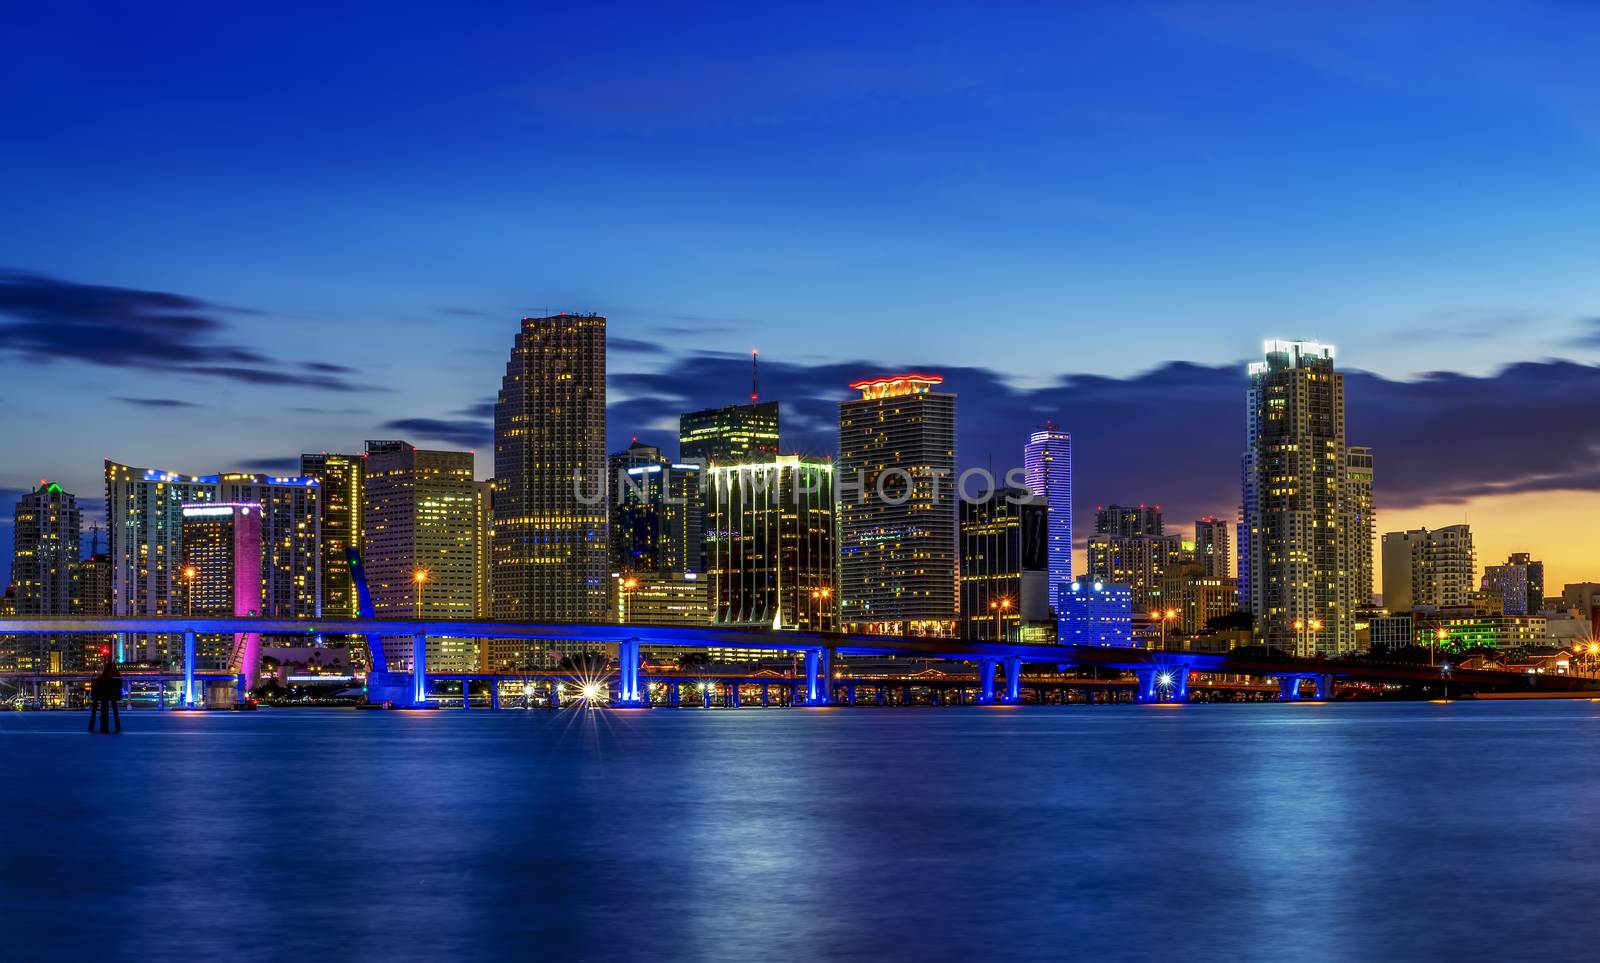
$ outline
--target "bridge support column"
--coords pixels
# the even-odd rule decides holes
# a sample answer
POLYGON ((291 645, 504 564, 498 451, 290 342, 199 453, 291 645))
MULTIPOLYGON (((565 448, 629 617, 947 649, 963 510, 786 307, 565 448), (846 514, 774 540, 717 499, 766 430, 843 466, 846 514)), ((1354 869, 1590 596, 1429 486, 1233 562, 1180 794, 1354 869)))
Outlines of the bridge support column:
POLYGON ((193 708, 195 704, 195 672, 197 639, 196 634, 192 629, 184 631, 184 673, 183 704, 185 708, 193 708))
POLYGON ((1021 700, 1021 689, 1022 659, 1019 655, 1005 658, 1006 686, 1004 700, 1007 704, 1019 704, 1021 700))
POLYGON ((490 681, 490 709, 497 710, 501 708, 500 699, 500 680, 497 678, 490 681))
POLYGON ((667 682, 667 687, 668 703, 670 707, 676 708, 680 706, 681 700, 680 683, 675 680, 667 682))
POLYGON ((556 681, 549 682, 549 694, 548 698, 549 706, 553 709, 560 708, 561 703, 560 699, 561 683, 556 681))
POLYGON ((763 682, 761 685, 761 703, 763 708, 770 707, 770 683, 763 682))
POLYGON ((998 661, 994 659, 981 659, 979 663, 979 686, 977 702, 981 704, 989 704, 995 702, 995 678, 998 661))
POLYGON ((882 706, 886 704, 886 687, 880 683, 874 687, 875 689, 875 705, 882 706))
POLYGON ((640 680, 641 658, 641 646, 637 639, 618 642, 619 676, 619 691, 618 706, 642 707, 647 704, 640 680))
POLYGON ((741 703, 740 686, 738 680, 730 680, 728 683, 726 705, 731 708, 737 708, 741 707, 741 703))
POLYGON ((428 686, 426 658, 426 633, 417 633, 413 635, 412 658, 413 684, 413 702, 415 706, 423 706, 426 702, 428 686))
POLYGON ((1175 702, 1187 702, 1188 694, 1187 690, 1190 671, 1187 666, 1153 666, 1136 670, 1138 685, 1136 696, 1137 701, 1144 703, 1175 702))
POLYGON ((1297 676, 1284 676, 1279 678, 1279 701, 1300 701, 1300 687, 1301 679, 1297 676))
POLYGON ((710 683, 703 683, 700 687, 701 691, 703 707, 707 709, 712 708, 713 698, 713 685, 710 683))
POLYGON ((845 685, 846 695, 846 700, 848 705, 852 706, 856 705, 856 684, 853 680, 845 685))
POLYGON ((805 650, 806 690, 805 702, 809 705, 828 705, 832 700, 832 679, 831 666, 832 650, 825 648, 810 648, 805 650))
POLYGON ((462 679, 461 709, 470 709, 470 680, 462 679))
POLYGON ((1315 686, 1315 700, 1326 701, 1333 699, 1333 686, 1334 678, 1332 674, 1319 674, 1313 678, 1315 686))

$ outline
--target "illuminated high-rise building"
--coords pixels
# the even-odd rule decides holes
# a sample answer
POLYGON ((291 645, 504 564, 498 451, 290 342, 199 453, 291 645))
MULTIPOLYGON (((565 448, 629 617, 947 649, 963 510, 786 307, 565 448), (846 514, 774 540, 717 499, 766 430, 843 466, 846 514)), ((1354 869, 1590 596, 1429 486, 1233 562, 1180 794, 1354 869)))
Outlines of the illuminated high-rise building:
POLYGON ((1476 559, 1470 527, 1464 523, 1432 530, 1422 529, 1385 533, 1382 538, 1383 582, 1383 605, 1390 613, 1404 613, 1419 608, 1458 608, 1472 605, 1476 588, 1476 559))
POLYGON ((1032 433, 1025 449, 1024 464, 1028 488, 1043 499, 1048 507, 1048 584, 1052 593, 1055 586, 1073 579, 1072 474, 1071 435, 1047 423, 1043 428, 1032 433))
POLYGON ((1544 609, 1544 567, 1542 562, 1534 560, 1529 553, 1516 553, 1509 556, 1505 563, 1486 567, 1481 584, 1483 589, 1502 599, 1504 615, 1533 615, 1544 609))
POLYGON ((1136 535, 1096 534, 1087 540, 1085 580, 1120 585, 1128 589, 1135 610, 1142 613, 1159 607, 1163 575, 1170 570, 1174 571, 1191 557, 1180 536, 1157 533, 1136 535))
POLYGON ((679 462, 696 462, 706 465, 720 465, 754 461, 768 461, 778 455, 780 437, 779 404, 775 401, 733 405, 681 414, 679 430, 679 462))
POLYGON ((814 631, 836 631, 839 599, 835 576, 837 553, 835 529, 834 465, 786 454, 768 462, 713 466, 708 470, 706 554, 713 620, 719 625, 814 631))
MULTIPOLYGON (((474 480, 474 455, 463 451, 420 450, 403 441, 367 441, 363 513, 364 567, 377 618, 408 619, 419 613, 426 619, 472 619, 477 612, 478 558, 477 489, 474 480)), ((430 670, 471 671, 479 666, 474 639, 429 638, 427 656, 430 670)), ((402 671, 392 658, 388 671, 402 671)))
POLYGON ((1132 630, 1133 603, 1130 588, 1125 585, 1080 579, 1058 586, 1056 592, 1056 607, 1058 615, 1058 642, 1063 645, 1078 645, 1112 647, 1130 647, 1134 645, 1132 630))
POLYGON ((1376 521, 1373 503, 1373 484, 1374 462, 1372 450, 1368 447, 1354 446, 1347 449, 1345 482, 1341 510, 1341 524, 1346 535, 1343 541, 1346 551, 1345 569, 1351 582, 1351 592, 1356 609, 1372 606, 1374 588, 1374 547, 1376 535, 1376 521))
POLYGON ((1354 610, 1367 604, 1351 565, 1360 556, 1352 540, 1363 538, 1362 525, 1354 522, 1350 451, 1346 443, 1343 375, 1334 369, 1332 347, 1309 341, 1268 341, 1264 360, 1250 364, 1242 502, 1249 557, 1240 570, 1249 578, 1249 600, 1257 637, 1265 645, 1303 656, 1333 656, 1355 648, 1354 610))
POLYGON ((599 315, 562 315, 521 320, 496 403, 492 600, 493 617, 506 620, 595 622, 605 620, 609 595, 606 456, 606 319, 599 315))
POLYGON ((224 473, 219 476, 218 499, 227 503, 260 505, 262 615, 275 618, 316 618, 321 616, 323 551, 322 540, 322 490, 316 478, 305 476, 269 476, 260 474, 224 473))
POLYGON ((321 606, 324 617, 350 618, 359 614, 359 606, 348 556, 350 548, 360 550, 363 527, 362 518, 365 459, 362 455, 327 453, 309 453, 300 457, 300 474, 318 480, 321 496, 321 606))
MULTIPOLYGON (((265 615, 266 589, 271 580, 264 570, 267 551, 263 537, 266 515, 259 504, 218 501, 186 505, 182 509, 183 549, 177 614, 216 617, 265 615)), ((196 639, 199 668, 226 669, 236 662, 251 680, 259 670, 260 635, 242 633, 227 635, 200 634, 196 639)))
POLYGON ((474 486, 475 497, 474 504, 476 570, 474 615, 479 618, 492 618, 493 481, 475 481, 474 486))
POLYGON ((932 390, 944 380, 936 375, 909 374, 858 381, 849 386, 862 396, 839 403, 839 461, 840 617, 846 631, 868 634, 913 635, 953 635, 957 630, 958 606, 957 588, 956 395, 932 390))
POLYGON ((703 565, 704 502, 701 490, 702 467, 698 464, 673 462, 662 457, 658 447, 635 444, 612 458, 611 571, 628 574, 701 572, 703 565))
POLYGON ((1050 507, 1043 496, 1026 489, 998 488, 982 500, 960 501, 960 561, 959 572, 961 623, 960 633, 963 638, 996 641, 1028 641, 1024 632, 1048 624, 1053 601, 1050 597, 1050 507))
POLYGON ((1212 578, 1234 579, 1232 549, 1233 523, 1226 519, 1220 519, 1212 515, 1207 515, 1195 521, 1195 544, 1194 555, 1204 574, 1212 578))
MULTIPOLYGON (((166 616, 182 614, 174 605, 182 556, 182 509, 184 505, 217 500, 218 476, 185 476, 159 470, 135 468, 109 461, 105 462, 107 518, 113 614, 121 616, 166 616)), ((128 636, 118 640, 116 655, 120 660, 168 662, 181 655, 181 636, 128 636)))
MULTIPOLYGON (((16 615, 26 617, 71 615, 80 613, 78 584, 81 531, 81 514, 74 495, 63 490, 59 484, 42 481, 39 486, 21 496, 14 511, 12 580, 16 615)), ((85 668, 82 637, 70 636, 17 636, 4 645, 0 663, 13 669, 35 671, 61 671, 85 668)))
POLYGON ((1137 506, 1109 505, 1096 507, 1095 534, 1125 537, 1136 537, 1146 535, 1161 535, 1165 532, 1161 507, 1141 504, 1137 506))

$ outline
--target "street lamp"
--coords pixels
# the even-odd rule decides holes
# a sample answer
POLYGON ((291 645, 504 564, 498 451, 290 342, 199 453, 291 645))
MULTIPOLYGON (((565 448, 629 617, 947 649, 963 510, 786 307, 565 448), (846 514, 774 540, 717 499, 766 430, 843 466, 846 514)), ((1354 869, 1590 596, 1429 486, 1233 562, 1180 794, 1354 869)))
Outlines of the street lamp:
POLYGON ((1159 648, 1164 650, 1167 623, 1177 618, 1178 613, 1176 609, 1170 608, 1163 611, 1157 610, 1150 613, 1150 618, 1158 623, 1160 630, 1160 639, 1159 648))
POLYGON ((1003 623, 1005 615, 1012 608, 1012 599, 1008 597, 990 601, 989 606, 994 625, 994 639, 1004 641, 1003 623))
POLYGON ((814 613, 817 624, 813 627, 819 629, 823 628, 822 612, 826 607, 827 600, 831 598, 832 591, 831 587, 824 586, 811 589, 809 594, 813 602, 814 613))
POLYGON ((622 606, 622 610, 620 614, 620 621, 624 623, 630 622, 631 616, 631 594, 639 585, 638 578, 629 576, 620 582, 622 606))
POLYGON ((1449 632, 1445 627, 1441 626, 1436 628, 1433 634, 1434 644, 1430 651, 1430 665, 1436 664, 1436 660, 1438 649, 1442 647, 1442 643, 1448 638, 1449 632))
POLYGON ((1296 655, 1306 655, 1304 651, 1307 647, 1308 634, 1319 632, 1323 627, 1323 622, 1315 617, 1310 619, 1294 619, 1293 626, 1296 631, 1297 650, 1296 655))
POLYGON ((420 621, 423 616, 423 604, 424 588, 429 579, 429 570, 418 568, 412 574, 412 580, 414 588, 415 618, 420 621))
POLYGON ((181 576, 186 584, 186 609, 188 617, 193 617, 193 595, 194 585, 199 573, 198 569, 195 565, 189 564, 182 569, 181 576))

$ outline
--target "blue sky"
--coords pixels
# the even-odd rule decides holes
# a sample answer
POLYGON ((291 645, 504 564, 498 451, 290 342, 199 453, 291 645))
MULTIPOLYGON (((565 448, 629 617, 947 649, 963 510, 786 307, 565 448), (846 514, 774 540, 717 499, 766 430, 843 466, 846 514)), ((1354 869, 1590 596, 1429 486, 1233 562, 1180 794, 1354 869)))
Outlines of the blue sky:
POLYGON ((1500 436, 1474 426, 1521 403, 1511 389, 1554 372, 1577 382, 1549 406, 1595 392, 1593 322, 1600 315, 1599 8, 1574 3, 1326 4, 693 5, 61 5, 12 10, 0 47, 0 175, 1 492, 49 475, 92 498, 102 456, 196 472, 278 462, 302 450, 356 449, 364 438, 404 433, 422 445, 471 439, 522 313, 596 309, 612 318, 613 440, 659 435, 681 406, 744 394, 739 357, 758 345, 796 418, 796 447, 827 448, 827 405, 845 394, 840 373, 920 366, 950 369, 964 402, 963 460, 1013 460, 1029 421, 1052 417, 1086 438, 1078 482, 1085 498, 1166 501, 1184 512, 1233 512, 1243 393, 1227 379, 1266 337, 1316 337, 1338 344, 1342 366, 1372 372, 1370 399, 1406 396, 1414 426, 1352 394, 1352 424, 1368 424, 1395 483, 1378 498, 1404 510, 1529 491, 1593 493, 1590 438, 1557 410, 1529 410, 1500 436), (1167 403, 1197 376, 1174 360, 1223 373, 1190 419, 1167 403), (1461 445, 1507 444, 1490 476, 1461 445), (1148 453, 1156 443, 1193 453, 1181 471, 1148 453), (1552 358, 1576 367, 1501 370, 1552 358), (1417 485, 1432 464, 1443 494, 1417 485))

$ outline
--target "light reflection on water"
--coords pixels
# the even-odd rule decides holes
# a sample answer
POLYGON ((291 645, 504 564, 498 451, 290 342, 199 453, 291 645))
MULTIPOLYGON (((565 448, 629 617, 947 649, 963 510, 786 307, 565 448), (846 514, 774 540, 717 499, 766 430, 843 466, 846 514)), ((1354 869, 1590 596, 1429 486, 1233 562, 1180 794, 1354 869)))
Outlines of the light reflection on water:
POLYGON ((0 713, 0 759, 6 760, 0 902, 9 941, 29 932, 27 959, 298 958, 911 958, 1496 959, 1591 955, 1585 906, 1600 880, 1595 848, 1600 802, 1600 704, 1463 702, 1450 704, 1033 707, 1018 712, 980 709, 537 711, 401 713, 283 710, 244 714, 127 713, 123 737, 87 736, 81 714, 0 713))

